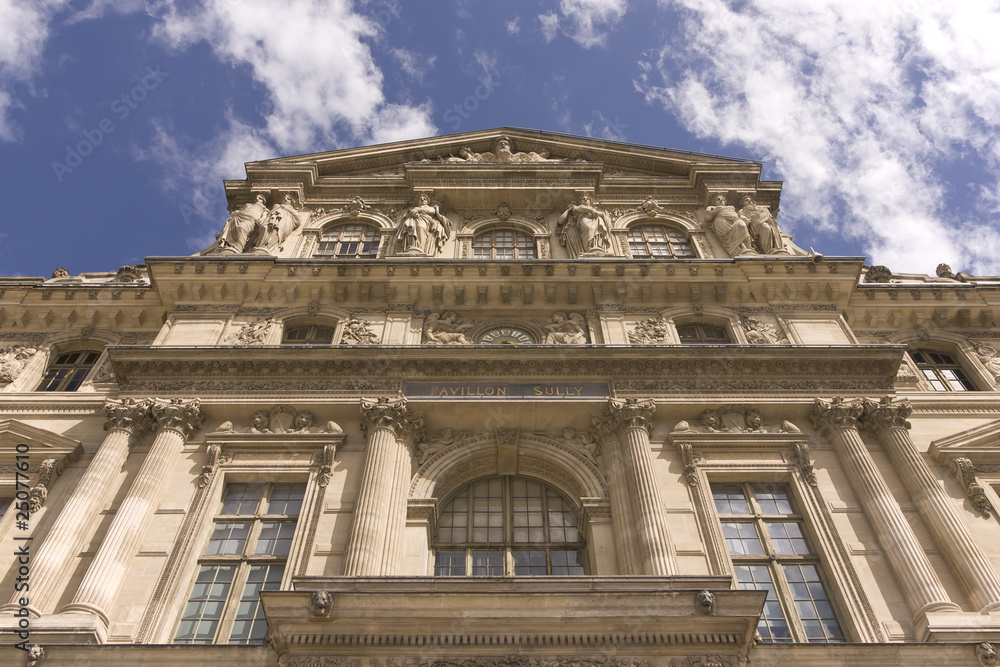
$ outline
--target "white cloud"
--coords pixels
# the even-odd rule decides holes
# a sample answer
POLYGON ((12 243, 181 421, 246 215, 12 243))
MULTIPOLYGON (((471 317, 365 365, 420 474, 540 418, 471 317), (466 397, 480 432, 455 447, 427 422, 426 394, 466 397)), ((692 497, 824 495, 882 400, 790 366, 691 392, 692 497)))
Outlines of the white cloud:
MULTIPOLYGON (((373 58, 367 42, 379 36, 382 26, 354 12, 346 0, 288 0, 278 12, 270 0, 216 0, 197 7, 173 0, 166 0, 158 11, 154 35, 174 49, 181 50, 205 41, 219 60, 235 67, 248 67, 254 80, 265 92, 269 103, 261 118, 240 117, 230 111, 228 125, 209 146, 186 147, 183 139, 162 128, 153 149, 144 156, 163 162, 166 168, 175 170, 178 190, 189 186, 195 209, 201 212, 209 199, 206 193, 224 178, 241 178, 245 161, 354 145, 401 140, 436 134, 430 103, 389 102, 383 91, 383 74, 373 58)), ((401 50, 394 52, 404 71, 417 76, 434 62, 401 50)))
POLYGON ((602 113, 598 111, 593 111, 594 120, 583 125, 583 131, 586 136, 600 138, 615 141, 626 141, 626 136, 624 130, 628 127, 627 124, 622 123, 618 116, 612 119, 607 117, 602 113))
POLYGON ((513 20, 506 22, 506 29, 509 35, 514 35, 519 34, 520 30, 520 17, 515 17, 513 20))
POLYGON ((558 12, 539 15, 543 36, 547 42, 552 41, 561 29, 564 33, 583 47, 588 49, 595 46, 605 46, 606 30, 612 27, 621 20, 627 8, 627 0, 560 0, 558 12))
POLYGON ((19 138, 20 126, 9 116, 12 110, 21 107, 17 88, 30 85, 34 77, 39 73, 45 44, 50 34, 50 26, 53 16, 67 5, 67 0, 33 0, 29 3, 22 0, 0 0, 0 24, 3 28, 3 36, 0 40, 0 141, 14 141, 19 138))
POLYGON ((391 55, 399 62, 402 69, 407 75, 418 81, 422 82, 424 75, 432 69, 436 61, 436 56, 426 56, 400 48, 395 48, 390 50, 391 55))
POLYGON ((747 0, 738 10, 722 0, 660 0, 680 12, 681 23, 656 56, 641 63, 637 87, 649 101, 664 105, 694 134, 748 147, 773 165, 787 181, 784 191, 782 225, 816 225, 865 242, 873 260, 895 270, 931 272, 940 261, 978 273, 1000 274, 1000 221, 995 210, 1000 179, 1000 40, 1000 18, 990 0, 964 0, 960 3, 926 0, 903 3, 875 3, 868 0, 747 0), (971 157, 985 166, 988 184, 948 183, 947 172, 971 157), (948 200, 956 195, 979 198, 978 204, 962 208, 969 220, 956 215, 948 200))

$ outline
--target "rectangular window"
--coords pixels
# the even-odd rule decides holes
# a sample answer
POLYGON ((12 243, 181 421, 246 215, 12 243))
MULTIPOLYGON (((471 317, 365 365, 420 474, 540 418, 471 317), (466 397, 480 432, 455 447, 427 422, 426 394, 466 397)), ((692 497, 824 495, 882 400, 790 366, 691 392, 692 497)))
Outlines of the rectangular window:
POLYGON ((188 644, 260 644, 264 636, 266 625, 259 597, 260 591, 279 590, 305 491, 305 485, 298 483, 232 483, 225 486, 219 511, 215 519, 211 536, 200 560, 198 573, 175 636, 175 643, 188 644))
POLYGON ((811 548, 804 530, 804 518, 797 512, 787 484, 761 483, 739 483, 735 484, 712 484, 712 491, 723 534, 731 559, 739 588, 768 591, 758 629, 763 641, 773 643, 808 642, 831 643, 846 641, 823 582, 818 556, 811 548))

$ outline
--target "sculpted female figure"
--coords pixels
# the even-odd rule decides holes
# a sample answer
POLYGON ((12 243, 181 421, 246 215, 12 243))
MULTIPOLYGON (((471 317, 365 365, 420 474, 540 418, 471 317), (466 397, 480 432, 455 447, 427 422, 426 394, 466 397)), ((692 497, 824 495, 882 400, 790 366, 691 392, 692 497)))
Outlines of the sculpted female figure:
POLYGON ((606 253, 610 251, 610 217, 606 212, 596 208, 590 195, 584 193, 579 196, 577 204, 569 207, 558 219, 557 225, 560 241, 569 250, 571 255, 575 257, 589 252, 606 253))
POLYGON ((758 205, 750 194, 746 194, 740 198, 741 208, 738 215, 746 221, 749 232, 756 243, 758 251, 762 254, 787 254, 784 248, 780 230, 768 207, 758 205))
POLYGON ((418 196, 416 205, 405 212, 400 223, 398 235, 400 246, 402 252, 417 252, 433 256, 439 253, 451 232, 451 226, 449 220, 441 214, 437 205, 432 205, 427 194, 422 193, 418 196))
POLYGON ((218 251, 224 252, 243 253, 253 247, 253 236, 257 226, 267 219, 269 213, 266 203, 266 196, 262 193, 257 193, 253 202, 246 204, 241 208, 233 212, 226 222, 223 230, 217 242, 218 251))
POLYGON ((705 211, 705 222, 710 226, 722 243, 726 251, 732 255, 755 254, 752 248, 752 244, 745 220, 741 218, 735 207, 727 205, 725 196, 721 194, 716 194, 711 197, 710 204, 705 211))

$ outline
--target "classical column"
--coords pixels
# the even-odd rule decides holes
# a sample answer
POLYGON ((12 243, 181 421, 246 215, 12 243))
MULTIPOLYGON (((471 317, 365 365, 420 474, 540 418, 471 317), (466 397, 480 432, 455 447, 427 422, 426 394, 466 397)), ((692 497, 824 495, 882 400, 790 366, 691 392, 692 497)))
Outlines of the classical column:
POLYGON ((593 419, 595 426, 592 430, 594 439, 600 443, 601 458, 607 483, 610 503, 612 526, 618 570, 620 575, 637 575, 643 572, 635 547, 638 539, 630 505, 630 497, 625 476, 622 452, 617 431, 610 428, 603 428, 605 413, 598 413, 593 419))
POLYGON ((917 510, 930 531, 939 550, 951 567, 969 600, 983 613, 1000 610, 1000 580, 960 515, 926 464, 908 434, 910 424, 906 420, 912 410, 908 401, 892 402, 888 396, 879 401, 866 400, 863 424, 876 434, 901 478, 917 510))
MULTIPOLYGON (((68 575, 67 565, 83 547, 93 521, 112 498, 116 490, 114 486, 131 447, 149 426, 149 403, 126 398, 120 401, 109 400, 103 405, 107 421, 104 427, 108 432, 73 492, 66 502, 31 561, 30 602, 29 613, 51 613, 68 575)), ((23 593, 15 592, 8 607, 0 608, 0 613, 11 605, 15 605, 23 593)))
POLYGON ((170 477, 178 457, 189 435, 200 426, 204 418, 198 400, 171 399, 167 400, 156 399, 151 402, 150 411, 157 430, 153 443, 113 520, 101 545, 70 604, 64 608, 63 612, 82 612, 96 614, 107 626, 108 620, 107 611, 117 596, 131 562, 137 552, 160 499, 163 489, 170 477))
POLYGON ((918 621, 926 612, 959 610, 957 605, 950 601, 944 588, 936 575, 910 526, 876 466, 859 434, 859 420, 865 410, 861 399, 846 400, 839 397, 832 400, 816 399, 811 418, 815 426, 833 445, 863 510, 894 573, 909 606, 918 621))
POLYGON ((360 488, 347 548, 344 572, 346 576, 383 576, 397 574, 402 557, 402 542, 406 519, 406 499, 410 476, 412 447, 423 437, 423 417, 408 410, 405 399, 392 399, 381 397, 374 400, 363 399, 361 403, 362 429, 366 436, 366 454, 360 488))
MULTIPOLYGON (((664 507, 657 480, 653 470, 650 450, 649 431, 655 406, 653 401, 630 398, 625 400, 611 400, 604 410, 593 417, 593 429, 603 442, 612 446, 603 453, 606 460, 610 455, 614 460, 607 465, 610 472, 616 464, 621 467, 612 477, 620 475, 626 494, 624 505, 630 511, 621 519, 634 521, 637 543, 634 549, 636 574, 657 575, 671 575, 677 573, 664 507)), ((608 479, 609 491, 612 495, 612 508, 613 520, 618 523, 615 506, 624 504, 615 500, 622 496, 611 489, 613 479, 608 479)))

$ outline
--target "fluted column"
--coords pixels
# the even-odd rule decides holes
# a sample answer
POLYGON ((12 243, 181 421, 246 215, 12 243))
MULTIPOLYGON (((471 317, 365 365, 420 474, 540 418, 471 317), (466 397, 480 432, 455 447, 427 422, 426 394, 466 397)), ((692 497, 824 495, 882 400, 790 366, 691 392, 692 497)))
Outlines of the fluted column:
POLYGON ((864 425, 876 434, 901 478, 918 512, 929 529, 939 550, 951 567, 966 595, 975 607, 984 613, 1000 610, 1000 580, 962 518, 933 475, 910 438, 908 430, 911 425, 905 420, 913 410, 908 401, 892 402, 888 396, 879 401, 865 400, 864 425))
MULTIPOLYGON (((603 455, 615 457, 620 467, 616 474, 620 474, 627 497, 626 505, 631 515, 622 519, 634 521, 637 543, 633 548, 637 574, 656 575, 676 575, 677 569, 662 499, 653 469, 650 451, 649 431, 655 406, 652 400, 627 399, 610 401, 602 412, 594 416, 593 429, 603 442, 618 446, 603 455)), ((609 489, 612 494, 613 521, 619 523, 615 511, 616 499, 620 495, 609 489)), ((608 466, 609 472, 617 464, 612 460, 608 466)), ((613 484, 609 478, 609 487, 613 484)))
MULTIPOLYGON (((72 494, 67 500, 31 562, 30 612, 37 614, 51 613, 62 588, 61 583, 68 577, 67 565, 82 548, 93 520, 114 495, 114 484, 131 447, 149 426, 149 403, 127 398, 120 401, 109 400, 103 405, 107 420, 104 427, 108 432, 72 494)), ((24 597, 23 593, 15 592, 9 604, 16 606, 19 597, 24 597)))
POLYGON ((154 440, 96 555, 71 602, 63 611, 68 612, 83 612, 96 614, 104 623, 108 623, 107 611, 117 596, 131 562, 137 552, 178 456, 191 432, 199 428, 204 418, 198 400, 156 399, 151 402, 150 411, 157 430, 154 440))
POLYGON ((811 418, 815 426, 833 445, 864 512, 893 571, 905 598, 916 619, 931 611, 959 610, 956 604, 950 601, 944 588, 931 566, 913 531, 891 493, 860 436, 859 421, 864 411, 864 405, 860 399, 845 400, 839 397, 832 400, 817 399, 811 418))
POLYGON ((346 576, 383 576, 396 574, 402 559, 402 543, 406 519, 406 498, 410 475, 412 447, 423 437, 423 417, 408 410, 405 399, 390 399, 381 397, 374 400, 363 399, 361 403, 362 429, 366 435, 366 453, 360 488, 347 548, 344 572, 346 576))
MULTIPOLYGON (((619 574, 624 575, 642 574, 642 567, 636 552, 637 535, 631 509, 630 497, 625 476, 622 450, 617 432, 611 429, 593 428, 594 437, 600 444, 601 457, 609 494, 615 551, 619 574)), ((599 420, 603 413, 594 417, 595 424, 604 423, 599 420)))

